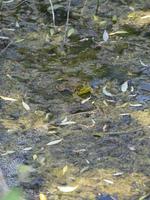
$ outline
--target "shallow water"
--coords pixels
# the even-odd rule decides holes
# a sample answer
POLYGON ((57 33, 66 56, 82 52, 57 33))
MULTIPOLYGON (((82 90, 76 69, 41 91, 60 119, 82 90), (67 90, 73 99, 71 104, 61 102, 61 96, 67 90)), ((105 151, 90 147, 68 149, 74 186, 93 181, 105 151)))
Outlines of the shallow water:
MULTIPOLYGON (((40 191, 50 199, 95 199, 99 193, 105 193, 117 199, 132 200, 143 198, 148 200, 149 188, 150 161, 149 156, 149 130, 150 126, 149 95, 149 81, 150 69, 149 52, 150 48, 149 41, 149 14, 145 7, 146 2, 134 2, 129 5, 121 1, 102 3, 99 12, 102 21, 106 21, 106 26, 101 28, 100 22, 94 22, 90 14, 81 19, 82 24, 77 24, 77 20, 69 19, 79 33, 75 36, 70 38, 67 45, 62 48, 62 32, 55 33, 53 37, 49 35, 50 26, 48 20, 50 16, 42 12, 34 2, 27 4, 22 3, 18 8, 16 17, 16 8, 11 5, 2 7, 2 33, 10 39, 3 42, 0 58, 1 64, 0 113, 0 140, 1 144, 0 151, 1 155, 0 166, 10 187, 17 186, 21 187, 28 199, 37 199, 40 191), (66 193, 60 191, 59 186, 77 186, 74 192, 66 193), (102 34, 105 29, 112 34, 107 42, 102 42, 102 34), (19 172, 19 165, 31 166, 33 170, 19 172), (137 11, 141 10, 137 18, 133 14, 131 6, 137 11), (127 34, 114 32, 122 30, 130 30, 127 34), (113 15, 118 15, 116 23, 112 23, 113 15), (47 143, 59 140, 55 144, 48 146, 47 143), (29 174, 26 178, 18 173, 29 174), (19 27, 14 26, 18 18, 19 27), (6 28, 14 28, 16 31, 6 30, 6 28), (140 21, 144 15, 146 21, 140 21), (134 30, 130 31, 132 23, 134 30), (16 100, 5 98, 8 97, 16 100)), ((89 8, 94 10, 94 4, 90 3, 89 8)))

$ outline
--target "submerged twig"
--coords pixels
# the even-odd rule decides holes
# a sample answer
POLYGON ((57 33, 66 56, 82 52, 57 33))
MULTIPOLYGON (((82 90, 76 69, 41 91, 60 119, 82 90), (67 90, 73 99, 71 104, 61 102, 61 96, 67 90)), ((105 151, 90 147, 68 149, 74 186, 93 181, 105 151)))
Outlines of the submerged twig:
POLYGON ((53 23, 54 29, 56 25, 55 24, 55 16, 54 9, 53 5, 52 0, 49 0, 49 1, 51 8, 52 13, 53 23))
POLYGON ((100 4, 100 2, 101 1, 97 0, 96 11, 95 10, 95 15, 97 15, 99 10, 100 4))
POLYGON ((9 46, 13 44, 13 41, 9 42, 5 48, 0 51, 0 55, 1 55, 6 51, 9 46))
POLYGON ((69 23, 70 10, 71 6, 71 0, 68 0, 68 5, 67 16, 65 28, 64 38, 63 42, 65 45, 66 42, 67 34, 69 23))
POLYGON ((81 15, 85 14, 84 13, 84 10, 87 4, 87 1, 89 0, 85 0, 83 6, 83 7, 81 11, 81 15))

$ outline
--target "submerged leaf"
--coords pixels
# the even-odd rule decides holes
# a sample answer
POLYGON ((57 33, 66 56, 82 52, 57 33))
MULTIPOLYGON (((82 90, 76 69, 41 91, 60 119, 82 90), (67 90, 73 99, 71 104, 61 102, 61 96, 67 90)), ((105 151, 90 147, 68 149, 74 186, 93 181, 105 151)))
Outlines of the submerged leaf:
POLYGON ((27 147, 22 150, 27 151, 33 150, 32 149, 32 147, 27 147))
POLYGON ((0 96, 1 99, 8 101, 11 101, 14 102, 18 100, 13 98, 2 96, 0 96))
POLYGON ((65 175, 68 170, 68 166, 66 166, 68 165, 64 166, 63 171, 63 175, 65 175))
POLYGON ((140 64, 145 67, 148 67, 147 63, 146 65, 142 60, 140 60, 140 64))
POLYGON ((92 98, 90 97, 87 98, 82 100, 81 103, 82 104, 86 103, 88 101, 92 98))
POLYGON ((40 193, 39 195, 39 199, 42 200, 47 200, 46 194, 45 196, 43 193, 40 193))
POLYGON ((104 86, 102 91, 104 95, 111 97, 115 96, 108 91, 106 89, 107 86, 104 86))
POLYGON ((58 186, 57 189, 58 187, 59 191, 66 193, 68 192, 72 192, 78 188, 78 186, 58 186))
POLYGON ((112 32, 108 35, 112 36, 115 35, 127 34, 129 32, 122 30, 114 32, 112 32))
POLYGON ((121 90, 123 93, 127 91, 128 89, 128 81, 125 81, 121 86, 121 90))
POLYGON ((70 28, 67 32, 67 37, 69 37, 73 34, 75 33, 75 29, 74 28, 70 28))
POLYGON ((25 110, 30 111, 30 108, 28 104, 23 101, 22 100, 22 104, 25 109, 25 110))
POLYGON ((59 125, 63 126, 66 125, 76 124, 76 122, 72 121, 68 121, 66 116, 65 119, 61 121, 59 125))
POLYGON ((109 184, 114 184, 114 182, 110 180, 106 179, 104 179, 105 182, 109 184))
POLYGON ((7 151, 4 153, 0 155, 3 156, 15 153, 15 151, 11 150, 13 151, 9 150, 11 151, 7 151))
POLYGON ((51 146, 57 144, 58 144, 64 139, 58 139, 60 140, 55 140, 48 143, 47 142, 47 146, 51 146))
POLYGON ((105 30, 104 29, 103 37, 103 41, 106 42, 108 41, 109 37, 109 35, 107 31, 105 30))

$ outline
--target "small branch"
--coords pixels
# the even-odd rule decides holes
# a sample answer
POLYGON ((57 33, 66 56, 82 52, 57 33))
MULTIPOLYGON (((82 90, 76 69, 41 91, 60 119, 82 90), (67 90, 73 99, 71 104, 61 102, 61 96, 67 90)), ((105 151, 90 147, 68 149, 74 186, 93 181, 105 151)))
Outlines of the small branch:
POLYGON ((70 10, 71 6, 71 0, 68 0, 68 5, 67 16, 65 28, 64 38, 63 42, 65 45, 66 42, 67 34, 69 23, 70 10))
POLYGON ((55 24, 55 16, 54 9, 53 5, 52 0, 49 0, 49 1, 51 8, 52 13, 53 23, 54 29, 56 25, 55 24))

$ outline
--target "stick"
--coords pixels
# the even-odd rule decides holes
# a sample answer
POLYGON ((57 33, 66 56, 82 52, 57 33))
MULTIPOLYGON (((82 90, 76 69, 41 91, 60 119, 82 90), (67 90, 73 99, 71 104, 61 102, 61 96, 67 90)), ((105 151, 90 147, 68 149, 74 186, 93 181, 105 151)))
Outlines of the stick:
POLYGON ((52 13, 53 23, 54 29, 56 25, 55 24, 55 16, 54 9, 53 5, 52 0, 49 0, 49 2, 51 7, 52 13))
POLYGON ((67 34, 69 22, 69 18, 71 5, 71 0, 68 0, 68 5, 67 16, 65 28, 64 39, 63 43, 66 43, 67 34))

